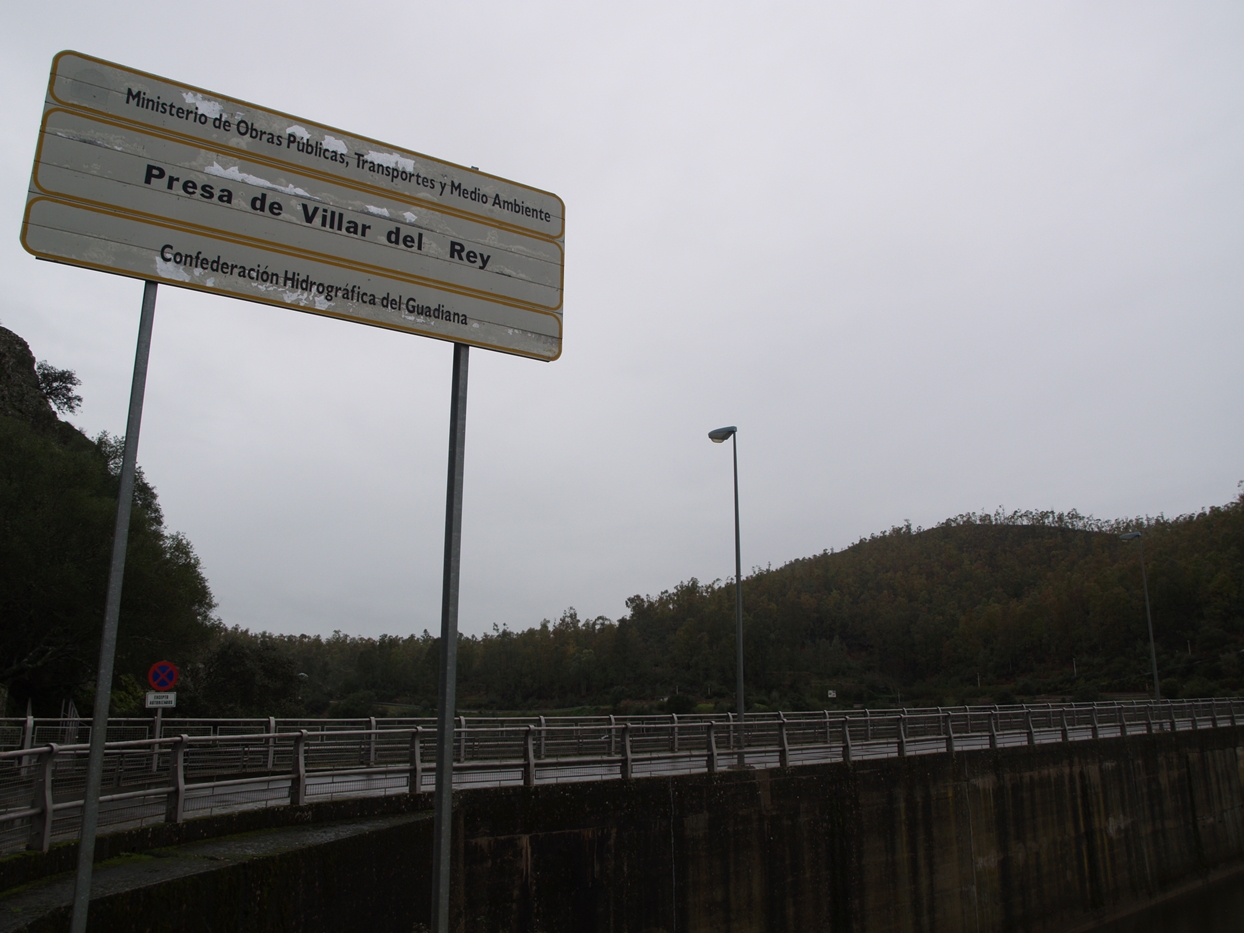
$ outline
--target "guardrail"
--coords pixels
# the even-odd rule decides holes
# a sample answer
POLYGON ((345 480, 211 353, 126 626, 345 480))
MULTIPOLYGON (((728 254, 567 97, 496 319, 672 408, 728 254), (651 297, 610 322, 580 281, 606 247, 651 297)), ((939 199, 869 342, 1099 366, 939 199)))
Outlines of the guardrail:
MULTIPOLYGON (((842 711, 712 716, 459 718, 455 734, 454 786, 458 787, 513 785, 711 772, 727 767, 771 768, 826 762, 1073 741, 1237 725, 1244 712, 1244 699, 842 711)), ((300 721, 260 720, 165 720, 158 735, 107 742, 99 827, 114 830, 217 813, 351 797, 429 792, 434 783, 436 730, 432 720, 366 720, 300 721)), ((48 742, 0 752, 0 855, 26 848, 46 851, 53 841, 78 835, 89 747, 78 723, 73 743, 48 742)), ((152 727, 151 720, 110 721, 109 734, 152 727)), ((45 721, 44 729, 67 729, 66 722, 45 721)), ((30 738, 41 733, 19 719, 30 738)))

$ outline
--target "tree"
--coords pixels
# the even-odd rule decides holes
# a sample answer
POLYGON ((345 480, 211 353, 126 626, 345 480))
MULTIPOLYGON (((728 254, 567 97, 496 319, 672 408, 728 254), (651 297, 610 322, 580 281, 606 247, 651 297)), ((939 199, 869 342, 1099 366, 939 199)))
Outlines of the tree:
POLYGON ((41 361, 35 366, 40 390, 49 403, 62 413, 75 413, 83 401, 81 397, 73 391, 81 382, 74 371, 66 369, 57 369, 46 361, 41 361))
POLYGON ((301 682, 292 658, 277 639, 265 634, 255 636, 236 627, 220 635, 208 653, 204 666, 201 699, 209 715, 229 717, 286 716, 299 715, 302 711, 299 695, 301 682))

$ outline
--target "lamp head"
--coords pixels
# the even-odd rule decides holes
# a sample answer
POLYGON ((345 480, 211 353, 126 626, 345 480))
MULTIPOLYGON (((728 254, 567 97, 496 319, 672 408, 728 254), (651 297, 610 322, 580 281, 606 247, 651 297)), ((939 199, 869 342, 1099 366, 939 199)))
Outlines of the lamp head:
POLYGON ((736 433, 737 427, 733 426, 729 426, 710 431, 708 437, 715 443, 722 443, 736 433))
POLYGON ((1143 537, 1141 532, 1133 532, 1120 535, 1119 537, 1121 541, 1127 541, 1143 537))

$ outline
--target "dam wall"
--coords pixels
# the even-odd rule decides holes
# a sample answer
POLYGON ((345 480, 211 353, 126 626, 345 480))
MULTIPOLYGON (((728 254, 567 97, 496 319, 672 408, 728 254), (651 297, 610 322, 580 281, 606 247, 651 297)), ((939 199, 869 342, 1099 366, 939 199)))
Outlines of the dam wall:
MULTIPOLYGON (((462 791, 455 798, 452 926, 463 933, 703 933, 1001 931, 1073 931, 1141 907, 1189 885, 1244 865, 1244 731, 1217 729, 763 770, 462 791)), ((281 930, 361 929, 409 933, 428 918, 431 821, 410 817, 338 838, 308 839, 300 846, 176 878, 117 886, 97 896, 92 909, 92 929, 281 930)), ((10 930, 66 930, 55 912, 10 930)))
POLYGON ((708 933, 779 931, 1062 931, 1151 902, 1164 893, 1237 863, 1244 857, 1241 735, 1234 729, 1058 744, 697 777, 495 791, 462 807, 463 930, 591 930, 708 933))

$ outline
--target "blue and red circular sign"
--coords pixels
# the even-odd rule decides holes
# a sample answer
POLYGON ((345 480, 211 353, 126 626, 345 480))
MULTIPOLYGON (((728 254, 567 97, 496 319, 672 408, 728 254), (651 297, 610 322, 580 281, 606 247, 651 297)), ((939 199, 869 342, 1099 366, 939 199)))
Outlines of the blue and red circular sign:
POLYGON ((178 681, 179 675, 178 668, 170 661, 159 661, 152 665, 148 674, 148 679, 151 686, 156 692, 166 692, 171 691, 178 681))

